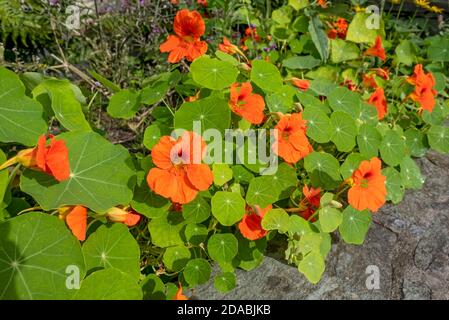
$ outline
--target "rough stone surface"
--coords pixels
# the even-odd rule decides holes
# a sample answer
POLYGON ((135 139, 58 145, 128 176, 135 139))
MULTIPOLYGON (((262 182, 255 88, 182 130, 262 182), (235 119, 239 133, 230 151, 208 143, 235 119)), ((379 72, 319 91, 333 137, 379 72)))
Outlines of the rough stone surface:
POLYGON ((192 298, 201 299, 415 299, 449 299, 449 157, 431 152, 425 157, 417 160, 426 179, 422 190, 407 192, 403 202, 396 206, 388 204, 374 216, 373 223, 364 244, 360 246, 347 245, 336 237, 326 263, 326 272, 318 285, 312 285, 293 267, 288 265, 274 254, 270 257, 266 257, 260 267, 249 272, 237 270, 237 288, 226 294, 221 294, 214 289, 213 281, 195 290, 192 294, 192 298), (379 288, 370 290, 366 284, 369 280, 369 266, 378 266, 380 277, 379 288))

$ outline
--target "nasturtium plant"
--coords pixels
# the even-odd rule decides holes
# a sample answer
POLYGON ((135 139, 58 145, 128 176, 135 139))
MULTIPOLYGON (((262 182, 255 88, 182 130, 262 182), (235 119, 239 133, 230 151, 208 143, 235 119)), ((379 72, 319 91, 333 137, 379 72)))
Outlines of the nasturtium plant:
POLYGON ((72 65, 68 61, 41 74, 36 72, 17 73, 5 67, 0 67, 0 299, 135 299, 182 300, 191 297, 191 290, 209 283, 222 293, 232 290, 238 285, 239 269, 249 271, 259 267, 268 251, 279 247, 286 262, 314 285, 325 275, 327 256, 336 240, 357 246, 374 239, 368 235, 372 221, 386 203, 399 204, 409 189, 420 190, 426 178, 415 160, 431 151, 449 154, 448 35, 442 34, 425 40, 395 32, 394 24, 383 15, 374 29, 375 20, 362 9, 354 13, 346 2, 337 6, 325 1, 293 0, 275 3, 256 11, 249 2, 233 14, 232 22, 215 16, 222 2, 212 1, 207 5, 181 1, 171 31, 159 45, 160 59, 145 55, 140 56, 154 73, 148 75, 146 70, 132 70, 110 78, 72 65), (65 79, 56 71, 62 67, 72 74, 65 79))

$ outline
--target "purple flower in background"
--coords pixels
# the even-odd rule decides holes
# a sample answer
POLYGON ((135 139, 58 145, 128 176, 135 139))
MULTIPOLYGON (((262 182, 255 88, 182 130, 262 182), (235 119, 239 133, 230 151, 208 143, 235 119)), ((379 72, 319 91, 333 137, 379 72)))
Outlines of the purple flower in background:
POLYGON ((49 4, 52 6, 56 6, 58 4, 58 0, 49 0, 49 4))

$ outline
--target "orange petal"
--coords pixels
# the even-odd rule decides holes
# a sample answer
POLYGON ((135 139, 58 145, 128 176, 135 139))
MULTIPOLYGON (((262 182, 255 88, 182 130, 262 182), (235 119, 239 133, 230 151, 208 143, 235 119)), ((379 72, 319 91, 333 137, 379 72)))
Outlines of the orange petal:
POLYGON ((60 140, 56 140, 52 137, 50 144, 50 146, 47 151, 46 158, 46 165, 51 173, 55 178, 57 180, 61 182, 70 178, 70 165, 69 161, 68 150, 64 141, 60 140))
POLYGON ((169 136, 163 136, 159 141, 152 149, 151 154, 153 163, 159 168, 164 169, 170 169, 173 165, 170 156, 171 151, 176 142, 174 139, 169 136))
POLYGON ((175 49, 180 46, 181 40, 180 38, 174 35, 169 35, 166 41, 160 45, 160 51, 163 52, 169 52, 175 49))
POLYGON ((36 164, 41 170, 46 171, 46 164, 45 166, 46 160, 46 151, 47 153, 46 146, 46 140, 47 140, 45 135, 43 135, 39 137, 36 149, 36 164))
POLYGON ((212 172, 208 165, 204 164, 193 164, 191 165, 187 165, 186 168, 187 176, 192 185, 196 188, 201 191, 207 190, 213 182, 214 177, 212 172))
POLYGON ((139 214, 132 212, 128 212, 128 213, 124 222, 123 223, 128 226, 130 227, 134 226, 140 221, 141 217, 139 214))
POLYGON ((67 215, 65 219, 67 224, 69 228, 72 232, 75 237, 80 241, 84 241, 86 239, 87 219, 87 208, 80 206, 75 206, 67 215))

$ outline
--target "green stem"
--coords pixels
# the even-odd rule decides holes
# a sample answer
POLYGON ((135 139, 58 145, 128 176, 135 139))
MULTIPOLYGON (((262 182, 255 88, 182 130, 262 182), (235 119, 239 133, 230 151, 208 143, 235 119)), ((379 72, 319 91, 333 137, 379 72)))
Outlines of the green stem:
POLYGON ((17 164, 13 170, 12 171, 8 179, 8 186, 10 186, 17 174, 20 169, 21 165, 22 164, 17 164))

